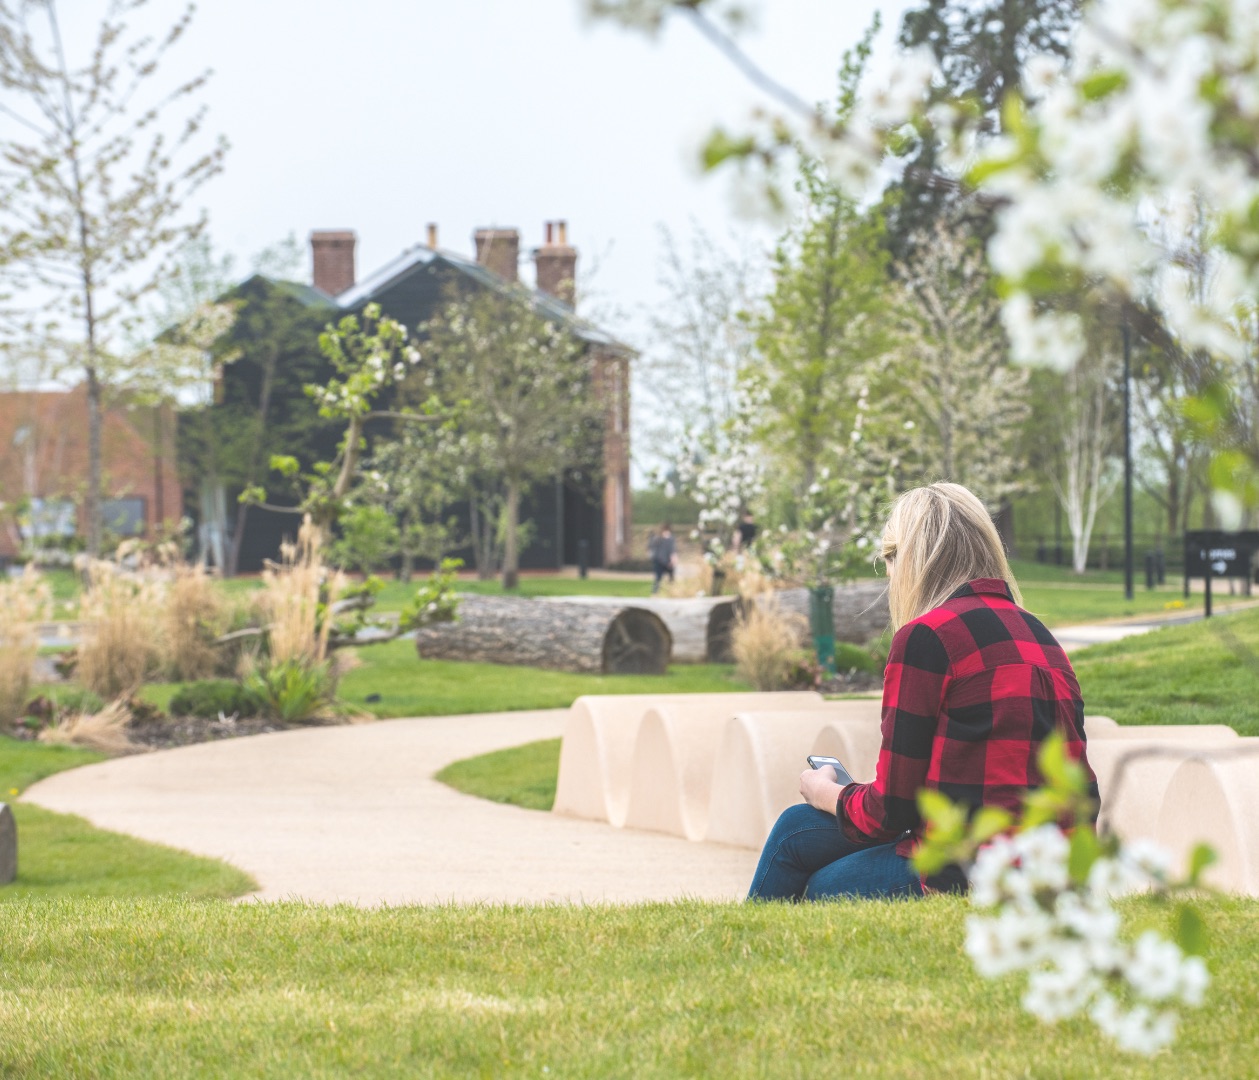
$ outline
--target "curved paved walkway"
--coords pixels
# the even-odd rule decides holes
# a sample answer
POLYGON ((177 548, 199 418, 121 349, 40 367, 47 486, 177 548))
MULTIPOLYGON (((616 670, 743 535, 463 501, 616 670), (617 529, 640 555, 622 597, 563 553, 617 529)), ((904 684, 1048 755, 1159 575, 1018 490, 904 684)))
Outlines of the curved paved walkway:
POLYGON ((117 759, 55 775, 29 788, 22 798, 49 809, 79 815, 98 826, 225 860, 255 876, 261 887, 254 897, 366 905, 441 902, 622 902, 692 897, 735 898, 744 895, 756 862, 755 852, 523 810, 463 795, 431 779, 448 762, 561 734, 567 710, 384 721, 358 726, 318 728, 237 739, 117 759))

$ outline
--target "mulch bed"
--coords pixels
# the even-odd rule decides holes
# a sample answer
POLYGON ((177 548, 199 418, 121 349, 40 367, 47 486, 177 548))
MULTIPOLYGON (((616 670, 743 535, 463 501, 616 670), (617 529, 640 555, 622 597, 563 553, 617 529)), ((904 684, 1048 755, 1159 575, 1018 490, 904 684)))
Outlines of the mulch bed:
POLYGON ((134 742, 149 749, 163 749, 252 735, 290 730, 290 725, 261 718, 227 718, 223 720, 198 717, 164 717, 128 724, 128 733, 134 742))
POLYGON ((883 684, 883 675, 853 670, 824 678, 817 691, 825 695, 855 693, 868 693, 881 691, 883 684))

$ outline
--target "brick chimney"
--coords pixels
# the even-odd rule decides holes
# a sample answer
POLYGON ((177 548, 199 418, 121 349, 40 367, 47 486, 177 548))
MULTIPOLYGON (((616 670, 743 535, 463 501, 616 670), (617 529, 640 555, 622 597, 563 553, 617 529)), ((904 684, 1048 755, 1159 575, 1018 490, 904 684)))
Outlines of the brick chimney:
POLYGON ((313 283, 315 287, 329 296, 335 296, 353 287, 355 283, 355 232, 346 230, 312 231, 310 238, 313 261, 313 283))
POLYGON ((518 279, 518 266, 520 239, 518 229, 481 228, 475 231, 474 236, 476 251, 476 261, 507 281, 515 283, 518 279))
POLYGON ((537 289, 571 306, 575 305, 575 272, 577 257, 576 249, 568 245, 566 220, 545 223, 545 243, 534 252, 537 289))

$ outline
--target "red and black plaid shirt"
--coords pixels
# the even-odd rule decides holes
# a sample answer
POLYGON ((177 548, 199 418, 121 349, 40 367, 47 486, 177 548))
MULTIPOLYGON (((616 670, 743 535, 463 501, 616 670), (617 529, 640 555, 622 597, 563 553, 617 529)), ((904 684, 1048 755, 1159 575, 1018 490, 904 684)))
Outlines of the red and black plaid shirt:
POLYGON ((1075 674, 1063 649, 1039 620, 1013 603, 1007 584, 999 579, 976 579, 957 589, 944 604, 903 626, 893 639, 884 678, 881 748, 874 782, 845 787, 837 809, 841 830, 852 841, 886 843, 901 838, 896 851, 911 855, 924 829, 915 800, 919 789, 932 788, 972 808, 990 804, 1017 812, 1026 791, 1043 783, 1036 761, 1041 742, 1056 729, 1065 735, 1068 755, 1083 762, 1091 781, 1095 780, 1086 760, 1082 697, 1075 674))

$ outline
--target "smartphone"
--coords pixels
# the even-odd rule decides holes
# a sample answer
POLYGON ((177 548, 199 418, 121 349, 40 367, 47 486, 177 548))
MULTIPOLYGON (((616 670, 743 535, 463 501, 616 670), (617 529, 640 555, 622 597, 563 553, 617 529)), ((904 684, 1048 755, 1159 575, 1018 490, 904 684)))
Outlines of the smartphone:
POLYGON ((837 781, 840 785, 845 786, 855 782, 844 766, 837 758, 817 755, 811 755, 807 757, 807 761, 811 768, 816 769, 826 766, 832 767, 836 773, 837 781))

